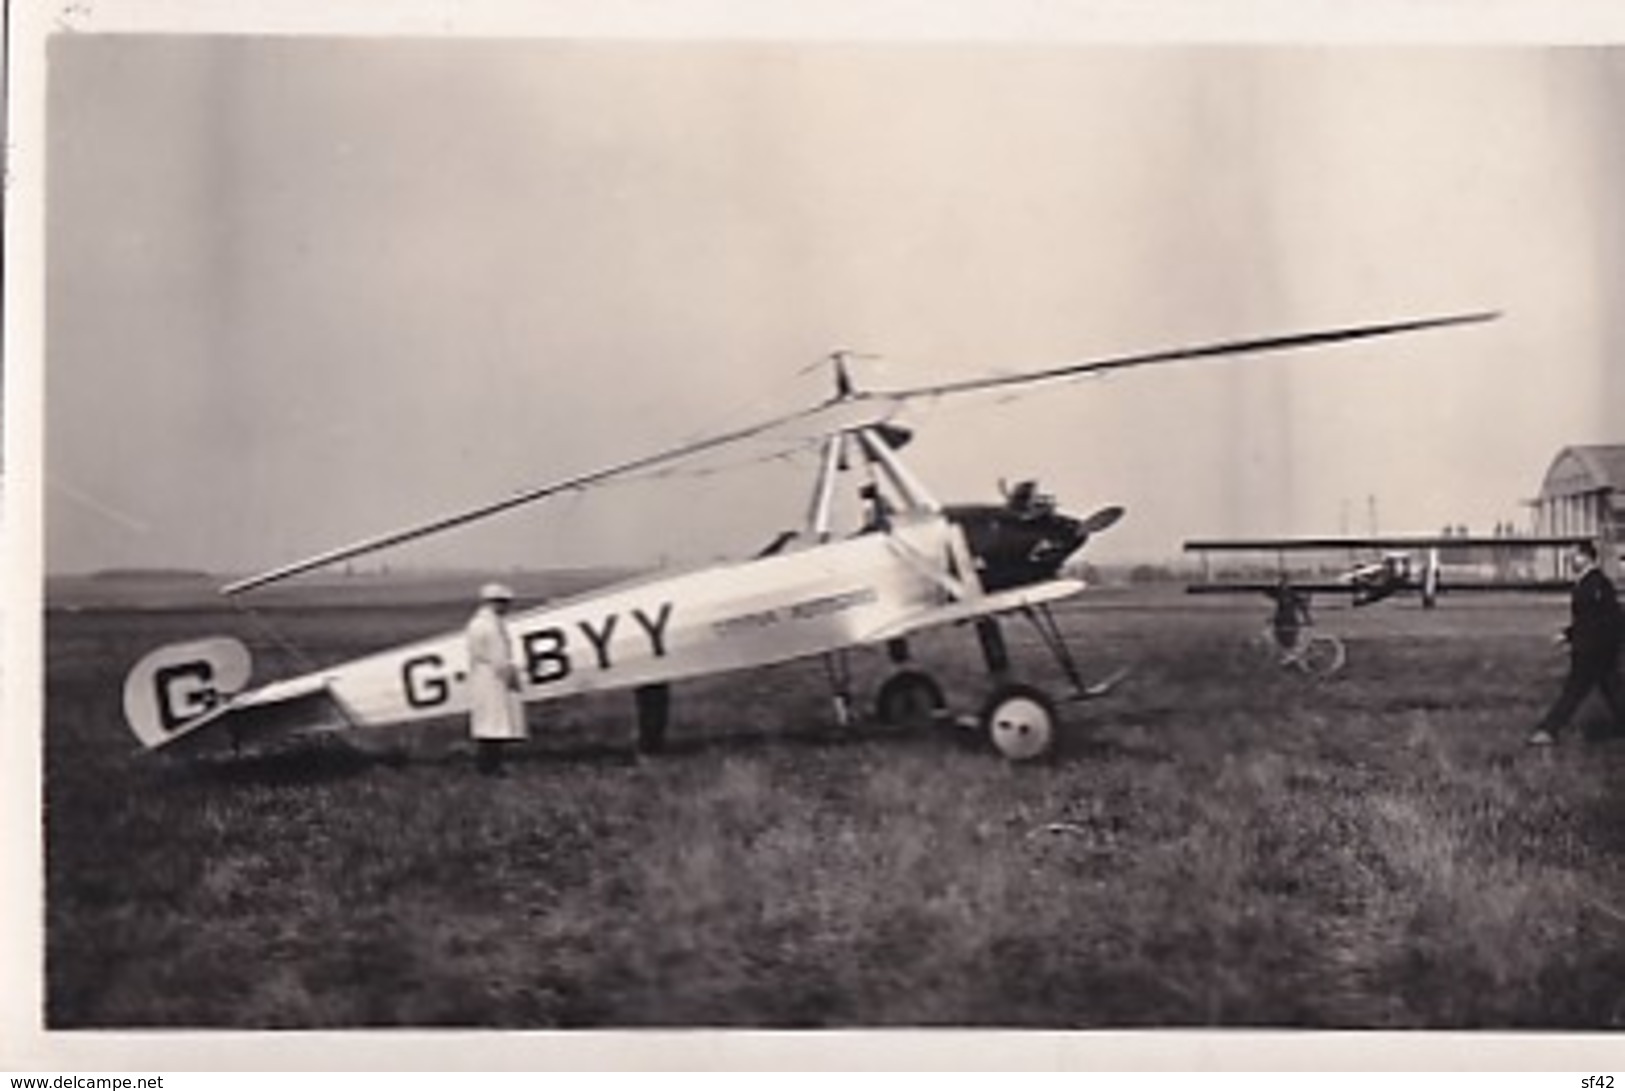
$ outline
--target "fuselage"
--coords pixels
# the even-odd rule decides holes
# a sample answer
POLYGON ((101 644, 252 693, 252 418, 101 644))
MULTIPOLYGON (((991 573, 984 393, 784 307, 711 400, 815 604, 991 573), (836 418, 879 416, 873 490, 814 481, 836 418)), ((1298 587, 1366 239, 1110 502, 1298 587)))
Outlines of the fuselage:
MULTIPOLYGON (((665 577, 639 580, 511 615, 507 620, 522 699, 531 702, 608 689, 629 688, 814 655, 871 641, 952 598, 930 569, 971 569, 962 529, 951 520, 935 515, 900 523, 889 534, 869 533, 799 551, 665 577)), ((454 632, 269 685, 244 696, 243 704, 271 703, 320 681, 352 720, 363 723, 408 722, 465 712, 469 705, 468 656, 462 632, 454 632)), ((979 592, 974 572, 956 572, 979 592)))

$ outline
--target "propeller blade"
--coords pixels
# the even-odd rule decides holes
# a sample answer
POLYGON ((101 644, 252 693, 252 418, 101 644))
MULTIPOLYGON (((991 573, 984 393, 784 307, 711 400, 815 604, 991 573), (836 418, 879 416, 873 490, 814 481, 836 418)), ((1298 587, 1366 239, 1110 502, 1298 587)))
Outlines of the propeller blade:
POLYGON ((1313 346, 1380 337, 1450 326, 1491 321, 1499 317, 1498 311, 1418 319, 1222 342, 1191 347, 1082 361, 1039 370, 957 381, 929 386, 873 393, 898 399, 930 397, 1015 386, 1103 373, 1134 367, 1207 358, 1292 350, 1313 346))
POLYGON ((1126 511, 1125 507, 1113 505, 1102 508, 1080 521, 1080 530, 1083 535, 1090 536, 1105 530, 1116 524, 1124 515, 1126 511))

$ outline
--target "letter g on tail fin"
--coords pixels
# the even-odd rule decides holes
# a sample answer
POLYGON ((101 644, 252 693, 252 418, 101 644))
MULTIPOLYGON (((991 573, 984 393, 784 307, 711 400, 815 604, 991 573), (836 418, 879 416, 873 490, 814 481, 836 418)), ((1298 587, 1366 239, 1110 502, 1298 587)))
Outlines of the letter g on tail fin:
POLYGON ((240 642, 227 636, 169 645, 150 652, 135 664, 125 679, 122 704, 128 725, 146 748, 155 750, 198 727, 247 686, 252 668, 248 649, 240 642))

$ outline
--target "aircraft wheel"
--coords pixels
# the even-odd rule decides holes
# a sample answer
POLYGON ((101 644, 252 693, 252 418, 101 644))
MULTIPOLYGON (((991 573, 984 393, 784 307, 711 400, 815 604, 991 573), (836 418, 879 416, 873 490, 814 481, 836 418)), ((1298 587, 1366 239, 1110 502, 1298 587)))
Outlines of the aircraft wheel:
POLYGON ((882 724, 913 729, 928 726, 938 720, 946 705, 945 697, 939 684, 926 672, 915 669, 905 669, 892 674, 881 686, 876 699, 876 716, 882 724))
POLYGON ((1299 664, 1306 673, 1323 678, 1332 676, 1344 666, 1346 659, 1346 650, 1342 641, 1336 636, 1325 633, 1317 633, 1308 638, 1299 657, 1299 664))
POLYGON ((1057 716, 1053 701, 1041 690, 1027 684, 1012 683, 999 686, 984 704, 980 719, 983 730, 996 749, 1007 759, 1014 762, 1035 760, 1050 753, 1055 745, 1057 716))

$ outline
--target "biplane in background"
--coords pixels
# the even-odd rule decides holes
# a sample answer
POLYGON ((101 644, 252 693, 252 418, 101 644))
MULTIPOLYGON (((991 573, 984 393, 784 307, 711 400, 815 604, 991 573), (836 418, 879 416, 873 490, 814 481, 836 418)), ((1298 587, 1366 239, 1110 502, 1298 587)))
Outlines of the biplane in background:
POLYGON ((1435 608, 1441 595, 1480 593, 1567 592, 1573 581, 1537 578, 1541 550, 1566 549, 1585 539, 1571 536, 1416 536, 1310 537, 1193 540, 1183 543, 1184 551, 1203 555, 1203 580, 1186 587, 1189 594, 1276 594, 1284 585, 1303 597, 1318 594, 1347 596, 1352 606, 1363 606, 1401 596, 1416 595, 1424 608, 1435 608), (1211 553, 1265 555, 1275 558, 1272 570, 1263 561, 1242 569, 1244 576, 1214 576, 1211 553), (1320 555, 1320 564, 1300 565, 1297 573, 1286 564, 1288 556, 1320 555), (1255 578, 1267 569, 1269 578, 1255 578))
MULTIPOLYGON (((835 392, 823 401, 758 423, 518 493, 504 499, 321 554, 224 587, 231 596, 557 496, 624 479, 659 476, 705 453, 750 442, 818 453, 805 524, 746 561, 633 581, 515 612, 507 619, 525 703, 620 689, 634 693, 639 747, 658 750, 666 735, 673 682, 812 656, 825 657, 838 721, 853 716, 846 651, 857 645, 884 645, 894 666, 875 699, 879 718, 894 721, 934 716, 944 705, 942 686, 913 661, 907 638, 924 628, 972 623, 992 685, 977 722, 996 750, 1017 761, 1049 752, 1058 720, 1053 696, 1015 677, 1000 624, 1014 614, 1031 621, 1079 699, 1103 695, 1116 679, 1085 682, 1052 614, 1050 604, 1083 591, 1083 581, 1061 575, 1063 564, 1124 511, 1109 505, 1084 518, 1068 516, 1031 484, 1009 490, 1001 504, 941 504, 898 456, 911 433, 895 420, 909 404, 967 393, 1023 387, 1156 364, 1281 351, 1487 321, 1494 314, 1477 313, 1323 330, 1069 363, 1039 370, 887 391, 858 389, 843 352, 832 355, 835 392), (856 528, 836 527, 835 494, 844 473, 857 473, 866 516, 856 528)), ((249 652, 229 636, 159 648, 140 660, 125 679, 124 710, 134 734, 152 751, 185 752, 221 746, 230 750, 288 738, 422 722, 468 713, 470 690, 465 636, 457 631, 251 688, 249 652)))

